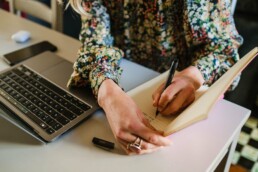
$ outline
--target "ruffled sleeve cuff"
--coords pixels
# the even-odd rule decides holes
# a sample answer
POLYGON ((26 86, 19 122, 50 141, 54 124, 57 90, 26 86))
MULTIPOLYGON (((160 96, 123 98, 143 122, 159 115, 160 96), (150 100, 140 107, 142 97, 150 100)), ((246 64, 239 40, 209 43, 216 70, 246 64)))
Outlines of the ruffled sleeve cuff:
POLYGON ((74 71, 70 78, 68 83, 67 86, 70 87, 74 86, 79 87, 83 86, 90 85, 92 89, 94 95, 97 97, 99 88, 103 81, 107 79, 111 79, 116 83, 119 85, 120 78, 122 73, 122 69, 119 65, 120 61, 124 54, 123 51, 115 47, 98 47, 94 49, 92 47, 91 51, 93 51, 87 53, 83 51, 81 51, 85 53, 80 54, 79 58, 77 60, 74 65, 74 71))
POLYGON ((95 96, 96 98, 98 95, 98 93, 101 83, 107 79, 111 79, 116 83, 119 85, 120 77, 121 79, 122 69, 119 67, 118 66, 115 70, 106 68, 103 69, 103 66, 98 66, 90 72, 89 78, 91 86, 93 93, 95 96))

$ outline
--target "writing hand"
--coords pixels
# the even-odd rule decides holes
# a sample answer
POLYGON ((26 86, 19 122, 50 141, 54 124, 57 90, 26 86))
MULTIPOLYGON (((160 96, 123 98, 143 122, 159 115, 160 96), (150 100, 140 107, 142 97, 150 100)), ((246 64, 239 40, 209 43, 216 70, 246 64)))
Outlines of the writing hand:
POLYGON ((116 139, 120 145, 127 154, 141 154, 153 152, 165 146, 170 145, 171 141, 150 127, 149 123, 141 111, 136 105, 132 99, 126 94, 111 80, 105 80, 102 84, 99 90, 98 99, 100 105, 104 110, 113 133, 116 139), (133 148, 128 148, 128 144, 134 142, 137 137, 142 138, 141 146, 141 150, 131 149, 133 148))
POLYGON ((203 79, 198 69, 192 66, 188 68, 187 68, 181 72, 180 72, 175 75, 173 80, 171 84, 163 91, 164 87, 164 83, 154 92, 152 96, 153 100, 153 106, 158 108, 159 112, 164 115, 171 115, 176 114, 182 111, 183 110, 190 104, 194 101, 195 97, 195 91, 202 85, 203 81, 203 79))

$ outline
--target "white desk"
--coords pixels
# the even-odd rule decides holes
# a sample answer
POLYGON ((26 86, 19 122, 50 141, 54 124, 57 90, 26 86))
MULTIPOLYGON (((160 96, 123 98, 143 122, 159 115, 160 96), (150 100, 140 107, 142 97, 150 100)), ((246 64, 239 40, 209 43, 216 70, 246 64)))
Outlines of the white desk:
MULTIPOLYGON (((217 166, 230 148, 228 159, 225 169, 226 172, 229 167, 238 136, 240 130, 249 116, 251 111, 224 100, 220 100, 214 107, 210 113, 209 118, 193 125, 170 136, 173 141, 173 145, 151 154, 136 156, 126 156, 123 152, 117 145, 114 151, 106 151, 94 146, 91 141, 94 136, 115 142, 107 121, 102 111, 98 111, 88 120, 56 141, 46 145, 41 145, 31 137, 12 125, 0 118, 0 170, 4 172, 21 171, 35 171, 39 172, 48 171, 62 172, 69 171, 74 171, 78 172, 82 171, 133 172, 143 171, 154 172, 173 171, 178 172, 191 171, 196 172, 213 171, 217 166)), ((10 38, 11 34, 21 29, 25 29, 31 32, 33 37, 32 42, 39 40, 48 40, 56 44, 59 49, 58 54, 70 60, 75 60, 75 55, 80 44, 78 41, 51 30, 42 27, 28 21, 22 20, 5 12, 0 9, 0 55, 20 47, 12 42, 10 38)))

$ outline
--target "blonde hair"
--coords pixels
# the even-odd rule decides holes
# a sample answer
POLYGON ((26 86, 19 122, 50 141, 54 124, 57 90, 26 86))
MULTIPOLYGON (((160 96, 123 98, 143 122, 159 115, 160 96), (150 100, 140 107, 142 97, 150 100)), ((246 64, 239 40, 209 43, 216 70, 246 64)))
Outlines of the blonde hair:
MULTIPOLYGON (((68 0, 68 2, 66 8, 68 8, 69 4, 73 9, 74 11, 81 15, 87 16, 90 17, 91 15, 89 13, 85 12, 85 11, 82 5, 82 0, 68 0)), ((57 0, 61 3, 62 3, 63 0, 57 0)))

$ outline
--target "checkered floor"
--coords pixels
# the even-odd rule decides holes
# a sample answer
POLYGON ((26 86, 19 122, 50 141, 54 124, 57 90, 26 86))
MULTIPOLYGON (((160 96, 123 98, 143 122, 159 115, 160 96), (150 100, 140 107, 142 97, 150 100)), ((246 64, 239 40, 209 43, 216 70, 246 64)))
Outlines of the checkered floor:
POLYGON ((237 146, 234 155, 232 164, 236 164, 241 166, 248 170, 249 171, 250 170, 252 172, 258 172, 258 119, 251 116, 245 124, 241 131, 237 146))

